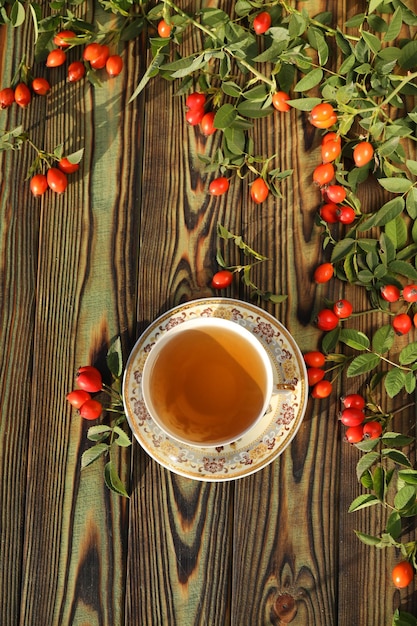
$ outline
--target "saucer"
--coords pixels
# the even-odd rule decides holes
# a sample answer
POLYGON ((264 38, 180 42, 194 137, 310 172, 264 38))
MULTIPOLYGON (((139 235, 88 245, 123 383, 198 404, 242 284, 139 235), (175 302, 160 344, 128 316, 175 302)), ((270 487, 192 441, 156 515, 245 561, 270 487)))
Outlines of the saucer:
POLYGON ((301 351, 286 328, 272 316, 255 305, 229 298, 214 297, 191 301, 173 308, 162 315, 149 325, 134 346, 127 363, 123 381, 123 398, 127 419, 133 434, 143 449, 162 466, 179 475, 196 480, 216 482, 239 479, 259 471, 277 458, 291 442, 299 428, 305 413, 308 397, 308 387, 305 364, 301 351), (197 317, 218 317, 230 320, 250 330, 262 343, 272 362, 274 379, 273 394, 268 410, 260 421, 242 437, 233 443, 215 448, 190 446, 180 443, 169 436, 156 425, 146 409, 142 394, 141 382, 144 363, 155 342, 163 335, 179 324, 197 317))

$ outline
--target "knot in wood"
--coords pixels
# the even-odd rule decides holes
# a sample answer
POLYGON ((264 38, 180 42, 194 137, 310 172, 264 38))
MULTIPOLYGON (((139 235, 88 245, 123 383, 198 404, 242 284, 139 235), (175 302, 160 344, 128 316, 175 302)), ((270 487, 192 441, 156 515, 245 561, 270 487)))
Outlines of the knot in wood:
POLYGON ((274 604, 274 610, 277 616, 283 624, 287 624, 293 620, 297 612, 296 601, 293 596, 288 593, 284 593, 279 595, 276 600, 274 604))

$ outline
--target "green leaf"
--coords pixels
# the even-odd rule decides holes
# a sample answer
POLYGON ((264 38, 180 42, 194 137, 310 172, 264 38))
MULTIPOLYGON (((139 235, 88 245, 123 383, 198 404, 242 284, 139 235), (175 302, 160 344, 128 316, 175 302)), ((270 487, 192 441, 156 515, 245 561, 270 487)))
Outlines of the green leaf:
POLYGON ((381 42, 379 38, 371 33, 367 31, 362 31, 362 36, 365 41, 367 45, 374 54, 376 54, 380 51, 381 47, 381 42))
POLYGON ((106 453, 109 449, 109 445, 104 443, 98 443, 93 446, 85 451, 82 455, 81 460, 81 468, 84 468, 90 465, 99 458, 106 453))
POLYGON ((236 98, 240 97, 241 93, 241 89, 237 84, 232 81, 228 81, 226 82, 222 82, 221 86, 222 90, 225 94, 230 96, 236 98))
POLYGON ((325 354, 329 354, 333 352, 338 342, 339 338, 340 330, 342 330, 338 327, 333 330, 325 333, 322 340, 322 349, 325 354))
POLYGON ((379 537, 372 536, 358 531, 354 531, 359 540, 363 542, 364 544, 372 546, 376 546, 380 545, 381 541, 379 537))
POLYGON ((403 25, 402 11, 401 6, 398 6, 394 13, 390 22, 387 30, 384 36, 384 42, 389 42, 395 40, 398 36, 400 32, 403 25))
POLYGON ((223 133, 227 148, 229 152, 235 155, 240 155, 244 153, 246 144, 246 135, 243 130, 235 129, 233 127, 229 127, 224 129, 223 133))
POLYGON ((104 470, 104 474, 105 482, 108 488, 117 494, 125 497, 129 497, 127 492, 117 472, 117 470, 113 463, 114 462, 109 461, 105 466, 104 470))
POLYGON ((112 427, 102 424, 99 425, 96 425, 89 428, 87 432, 87 438, 92 441, 99 441, 105 438, 103 435, 107 435, 108 437, 112 430, 112 427))
POLYGON ((417 280, 417 271, 410 263, 400 260, 395 260, 389 264, 389 268, 390 272, 404 276, 412 280, 417 280))
POLYGON ((417 618, 407 612, 396 609, 393 616, 392 626, 417 626, 417 618))
POLYGON ((401 197, 397 197, 399 198, 394 198, 383 205, 377 212, 374 217, 373 226, 381 226, 386 224, 390 221, 394 219, 401 214, 404 209, 405 205, 405 200, 401 197))
POLYGON ((366 354, 362 354, 354 358, 350 364, 347 370, 347 377, 353 377, 357 375, 366 373, 377 367, 380 362, 380 358, 377 354, 367 353, 366 354))
POLYGON ((258 102, 248 101, 243 101, 238 104, 237 109, 240 115, 250 118, 261 118, 270 115, 273 111, 272 107, 263 108, 262 103, 258 102))
POLYGON ((398 539, 401 534, 402 530, 401 517, 397 511, 393 511, 390 515, 387 521, 386 529, 386 533, 390 534, 394 539, 398 539))
POLYGON ((405 373, 401 370, 397 368, 392 368, 387 374, 384 381, 385 389, 388 395, 392 398, 399 393, 404 386, 405 382, 405 373))
POLYGON ((362 332, 354 329, 342 329, 339 336, 339 340, 343 343, 356 350, 364 350, 369 348, 370 344, 369 338, 362 332))
POLYGON ((408 484, 415 485, 417 486, 417 470, 413 469, 406 469, 398 471, 398 475, 399 479, 408 484))
POLYGON ((387 178, 379 178, 378 181, 381 186, 388 191, 394 193, 407 193, 412 186, 412 182, 406 178, 400 177, 389 177, 387 178))
POLYGON ((25 19, 25 10, 23 4, 17 0, 13 4, 10 14, 10 18, 11 22, 14 27, 19 27, 24 23, 25 19))
POLYGON ((417 360, 417 342, 412 342, 406 346, 402 349, 399 355, 399 363, 402 365, 407 365, 412 363, 417 360))
POLYGON ((394 498, 394 505, 397 510, 402 511, 406 511, 411 505, 415 503, 416 499, 416 488, 411 485, 406 485, 400 489, 397 493, 394 498))
POLYGON ((411 70, 417 66, 417 41, 413 40, 408 42, 402 47, 398 62, 401 68, 405 70, 411 70))
MULTIPOLYGON (((141 80, 134 91, 130 98, 128 102, 130 103, 142 92, 146 85, 153 76, 157 73, 165 58, 165 54, 158 52, 154 57, 152 61, 145 72, 141 80)), ((163 50, 161 49, 166 46, 161 46, 159 50, 163 50)))
POLYGON ((337 242, 332 251, 331 260, 332 263, 336 263, 344 258, 351 252, 354 247, 356 242, 355 239, 350 238, 346 237, 337 242))
POLYGON ((381 453, 383 456, 389 458, 396 463, 406 467, 411 467, 411 464, 407 456, 402 452, 398 450, 390 448, 382 449, 381 453))
POLYGON ((116 378, 120 378, 122 374, 123 370, 123 363, 121 341, 120 337, 118 335, 111 343, 108 350, 106 358, 106 362, 109 369, 112 375, 116 378))
POLYGON ((122 447, 128 447, 131 445, 131 441, 128 435, 123 429, 118 426, 114 426, 114 432, 117 436, 118 437, 114 439, 114 442, 118 445, 122 447))
POLYGON ((213 122, 214 127, 218 129, 223 129, 229 127, 237 117, 237 111, 235 107, 230 103, 226 103, 219 108, 216 113, 213 122))
POLYGON ((395 340, 395 332, 393 327, 389 324, 383 326, 376 330, 372 338, 372 347, 375 352, 382 354, 390 350, 395 340))
POLYGON ((414 437, 412 437, 398 433, 389 431, 384 433, 381 439, 384 444, 392 447, 402 447, 408 445, 414 441, 414 437))
POLYGON ((417 189, 416 187, 412 187, 407 194, 406 199, 406 208, 407 212, 411 218, 415 220, 417 217, 417 189))
POLYGON ((294 99, 288 100, 288 104, 292 107, 299 110, 306 111, 312 111, 313 107, 322 102, 321 98, 315 98, 306 98, 294 99))
POLYGON ((361 457, 357 464, 356 469, 356 473, 359 481, 361 477, 380 457, 379 452, 369 452, 361 457))
POLYGON ((373 494, 362 494, 353 500, 347 512, 352 512, 357 511, 364 508, 378 504, 381 501, 373 494))
POLYGON ((294 91, 299 92, 310 90, 321 82, 323 75, 323 70, 320 68, 316 68, 308 73, 308 74, 298 81, 294 88, 294 91))

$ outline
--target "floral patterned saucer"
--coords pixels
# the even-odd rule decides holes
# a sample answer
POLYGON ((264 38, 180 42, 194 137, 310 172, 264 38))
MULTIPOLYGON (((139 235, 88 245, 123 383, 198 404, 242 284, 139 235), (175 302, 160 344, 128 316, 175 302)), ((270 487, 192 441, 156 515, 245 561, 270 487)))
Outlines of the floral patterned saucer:
POLYGON ((182 476, 202 481, 226 481, 245 477, 263 468, 279 456, 295 436, 304 416, 308 398, 308 388, 305 365, 301 352, 286 328, 272 316, 255 305, 228 298, 204 298, 179 305, 159 317, 145 331, 134 346, 126 367, 123 384, 123 398, 128 421, 134 435, 139 443, 149 455, 167 469, 182 476), (147 411, 142 397, 141 384, 142 372, 146 358, 158 338, 177 325, 196 317, 220 317, 230 320, 247 328, 260 340, 267 351, 273 365, 274 377, 274 391, 269 408, 260 422, 242 438, 231 444, 214 448, 210 447, 200 448, 184 445, 169 437, 156 425, 147 411))

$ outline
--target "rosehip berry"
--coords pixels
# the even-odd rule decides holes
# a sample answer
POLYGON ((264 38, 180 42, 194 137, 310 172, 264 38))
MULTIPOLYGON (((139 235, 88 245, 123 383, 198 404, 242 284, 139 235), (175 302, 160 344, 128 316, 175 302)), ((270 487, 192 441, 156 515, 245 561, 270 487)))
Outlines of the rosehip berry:
POLYGON ((325 222, 330 223, 336 223, 339 221, 338 216, 338 211, 339 207, 333 203, 326 203, 320 208, 319 212, 320 216, 325 222))
POLYGON ((186 120, 191 126, 195 126, 201 123, 205 113, 203 108, 199 108, 193 107, 195 108, 191 108, 186 111, 186 120))
POLYGON ((353 158, 356 166, 361 167, 365 165, 371 161, 374 154, 374 150, 371 144, 367 141, 363 141, 355 146, 353 153, 353 158))
POLYGON ((71 163, 67 157, 63 157, 59 160, 58 164, 58 168, 63 172, 66 174, 70 174, 75 172, 78 171, 80 166, 79 163, 71 163))
POLYGON ((194 92, 190 94, 189 94, 186 100, 185 105, 187 109, 201 109, 203 108, 206 101, 206 97, 204 93, 198 92, 194 92))
POLYGON ((97 419, 101 415, 103 408, 102 404, 98 401, 94 399, 87 400, 80 408, 79 412, 82 418, 89 420, 93 420, 97 419))
POLYGON ((254 17, 253 26, 254 30, 257 35, 264 34, 270 27, 272 22, 271 15, 267 11, 263 11, 254 17))
POLYGON ((43 174, 40 173, 33 176, 30 181, 30 190, 34 196, 38 196, 42 195, 47 191, 48 187, 47 177, 43 174))
POLYGON ((361 424, 357 426, 352 426, 346 429, 344 437, 344 440, 349 443, 352 444, 358 443, 363 440, 363 427, 361 424))
POLYGON ((158 22, 157 31, 160 38, 169 38, 171 33, 172 27, 163 19, 162 19, 158 22))
POLYGON ((341 151, 341 140, 340 136, 332 132, 328 132, 323 138, 321 144, 321 155, 323 163, 328 163, 333 161, 340 155, 341 151))
POLYGON ((50 84, 47 79, 46 79, 42 77, 37 77, 39 78, 35 78, 32 82, 32 90, 37 94, 42 96, 47 94, 50 90, 51 88, 50 84))
POLYGON ((90 61, 90 65, 92 68, 97 70, 102 69, 106 66, 107 61, 109 57, 110 51, 108 46, 102 43, 101 47, 100 52, 96 57, 91 60, 90 61))
POLYGON ((363 434, 365 439, 376 439, 380 437, 382 433, 383 428, 381 423, 376 421, 370 421, 365 423, 363 427, 363 434))
POLYGON ((337 327, 339 322, 339 318, 335 315, 333 311, 329 309, 322 309, 317 315, 317 326, 320 330, 325 331, 330 331, 337 327))
POLYGON ((55 35, 53 39, 53 43, 58 47, 65 48, 69 47, 71 44, 70 40, 76 37, 76 35, 73 31, 69 30, 64 30, 59 32, 55 35))
POLYGON ((252 199, 257 205, 265 201, 269 194, 269 188, 265 180, 261 177, 257 177, 259 178, 255 179, 251 186, 250 193, 252 199))
POLYGON ((339 185, 330 185, 326 188, 325 193, 327 200, 333 203, 338 204, 342 203, 346 198, 346 189, 339 185))
POLYGON ((380 288, 380 292, 383 299, 389 302, 395 302, 399 300, 401 294, 400 290, 397 286, 393 285, 385 285, 380 288))
POLYGON ((355 408, 360 410, 364 409, 366 402, 364 397, 359 394, 353 393, 354 394, 349 394, 341 398, 342 405, 346 408, 355 408))
POLYGON ((202 119, 200 124, 203 135, 208 136, 209 136, 215 133, 217 129, 215 128, 213 124, 215 115, 215 112, 211 111, 206 113, 205 113, 202 119))
POLYGON ((48 55, 46 61, 46 66, 49 67, 58 67, 64 64, 66 60, 66 53, 60 48, 59 48, 52 50, 48 55))
POLYGON ((91 399, 91 394, 86 391, 81 389, 77 389, 70 392, 65 396, 67 400, 73 407, 78 409, 87 401, 91 399))
POLYGON ((101 51, 101 46, 98 42, 94 42, 87 44, 84 48, 82 56, 85 61, 89 61, 90 62, 95 59, 100 55, 101 51))
POLYGON ((221 270, 213 275, 211 282, 211 286, 216 289, 224 289, 228 287, 232 283, 233 277, 233 273, 228 270, 221 270))
POLYGON ((353 223, 356 218, 356 214, 353 208, 345 205, 345 206, 338 207, 336 214, 339 222, 346 225, 353 223))
POLYGON ((406 285, 403 289, 402 295, 404 300, 408 302, 416 302, 417 300, 417 285, 415 284, 406 285))
POLYGON ((31 93, 28 87, 25 83, 19 83, 15 89, 14 95, 16 103, 21 107, 24 108, 30 104, 31 98, 31 93))
POLYGON ((342 410, 339 417, 340 421, 346 426, 351 427, 357 426, 363 423, 365 419, 365 415, 363 411, 359 409, 353 407, 349 407, 342 410))
POLYGON ((333 307, 333 311, 338 318, 342 319, 346 319, 352 314, 353 308, 352 304, 348 300, 344 299, 340 299, 335 303, 333 307))
POLYGON ((102 378, 101 374, 99 370, 93 366, 83 366, 78 369, 77 376, 77 383, 80 388, 88 392, 92 393, 100 391, 102 388, 102 378))
POLYGON ((282 91, 278 91, 273 95, 272 100, 272 104, 275 109, 281 112, 285 112, 289 111, 291 107, 287 102, 290 98, 286 92, 282 91))
POLYGON ((304 360, 307 366, 320 368, 324 366, 326 359, 324 354, 319 351, 311 351, 304 354, 304 360))
POLYGON ((209 189, 209 193, 214 196, 218 196, 222 195, 228 191, 229 187, 229 180, 225 177, 218 177, 210 182, 209 189))
POLYGON ((317 367, 310 367, 308 368, 307 369, 307 377, 309 386, 313 386, 324 378, 326 372, 322 369, 317 367))
POLYGON ((410 330, 412 326, 412 322, 410 316, 404 313, 402 313, 395 316, 392 321, 392 325, 395 331, 399 335, 403 335, 407 334, 410 330))
POLYGON ((105 65, 107 73, 110 77, 115 77, 119 75, 122 71, 123 67, 123 59, 118 55, 112 55, 108 57, 105 65))
POLYGON ((314 281, 319 284, 328 282, 334 275, 334 268, 332 263, 326 262, 316 267, 313 276, 314 281))
POLYGON ((10 107, 15 101, 15 96, 14 91, 11 87, 7 87, 0 90, 0 108, 3 109, 10 107))
POLYGON ((337 122, 337 116, 332 106, 328 103, 321 103, 312 108, 310 113, 309 118, 310 123, 317 128, 323 129, 328 128, 337 122))
POLYGON ((313 388, 311 394, 312 397, 316 399, 323 399, 327 397, 331 394, 332 390, 332 383, 327 380, 320 380, 313 388))
POLYGON ((314 183, 321 187, 329 183, 334 177, 335 172, 332 163, 325 163, 318 165, 315 169, 313 173, 313 179, 314 183))
POLYGON ((54 192, 59 194, 64 192, 67 186, 68 182, 66 174, 58 168, 52 166, 47 172, 47 179, 48 185, 54 192))
POLYGON ((85 76, 86 69, 84 63, 80 61, 73 61, 68 67, 67 78, 68 82, 76 82, 85 76))
POLYGON ((414 573, 414 569, 409 561, 402 561, 395 566, 392 571, 392 578, 393 582, 396 587, 401 589, 406 587, 410 584, 413 579, 414 573))

